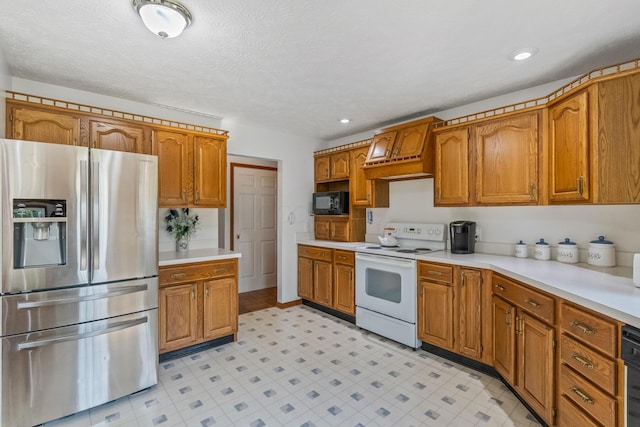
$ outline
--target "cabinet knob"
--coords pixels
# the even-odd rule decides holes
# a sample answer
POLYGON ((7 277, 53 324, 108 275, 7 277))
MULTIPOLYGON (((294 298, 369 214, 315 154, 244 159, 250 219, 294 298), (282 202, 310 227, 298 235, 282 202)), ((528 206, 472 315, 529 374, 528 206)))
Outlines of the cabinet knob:
POLYGON ((584 192, 584 178, 581 176, 580 175, 577 179, 577 187, 578 193, 582 196, 584 192))
POLYGON ((238 234, 236 234, 236 239, 240 239, 240 235, 238 234))

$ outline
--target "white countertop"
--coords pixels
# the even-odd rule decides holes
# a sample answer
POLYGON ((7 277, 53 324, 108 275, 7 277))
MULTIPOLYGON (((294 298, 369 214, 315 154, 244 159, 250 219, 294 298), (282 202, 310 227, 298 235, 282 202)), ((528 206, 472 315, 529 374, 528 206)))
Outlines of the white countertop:
MULTIPOLYGON (((634 286, 631 277, 631 267, 595 268, 586 264, 566 264, 551 260, 543 261, 533 259, 477 253, 473 254, 453 254, 449 252, 437 252, 431 254, 419 255, 416 259, 476 268, 489 269, 534 287, 596 311, 633 326, 640 328, 640 289, 634 286)), ((359 242, 342 243, 313 240, 298 243, 335 248, 353 249, 365 243, 359 242)))
POLYGON ((233 258, 241 258, 241 253, 221 248, 209 248, 205 249, 195 249, 182 252, 172 251, 158 253, 159 266, 164 266, 188 263, 212 261, 233 258))

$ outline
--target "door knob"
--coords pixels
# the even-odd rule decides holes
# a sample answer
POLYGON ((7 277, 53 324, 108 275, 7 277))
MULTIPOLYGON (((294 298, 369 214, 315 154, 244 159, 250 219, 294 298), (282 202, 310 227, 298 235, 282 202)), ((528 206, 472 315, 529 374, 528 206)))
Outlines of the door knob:
POLYGON ((240 235, 238 234, 236 234, 236 239, 239 239, 240 237, 240 235))

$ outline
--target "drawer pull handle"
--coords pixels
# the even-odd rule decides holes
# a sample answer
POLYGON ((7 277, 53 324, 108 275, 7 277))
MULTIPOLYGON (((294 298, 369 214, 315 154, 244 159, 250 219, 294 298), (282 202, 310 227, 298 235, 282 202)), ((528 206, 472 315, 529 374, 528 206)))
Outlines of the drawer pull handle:
POLYGON ((595 367, 594 366, 590 361, 579 354, 573 352, 572 357, 572 358, 582 364, 582 366, 589 369, 593 369, 595 367))
POLYGON ((525 302, 532 306, 536 308, 541 308, 542 306, 542 305, 534 300, 530 299, 526 299, 525 302))
POLYGON ((495 287, 501 291, 504 291, 502 292, 506 291, 506 288, 504 286, 500 285, 495 285, 495 287))
POLYGON ((585 403, 588 403, 593 405, 595 403, 593 399, 587 394, 574 385, 571 389, 574 393, 580 397, 585 403))
POLYGON ((171 275, 171 278, 174 279, 181 278, 186 276, 186 273, 175 273, 171 275))
POLYGON ((228 270, 225 268, 216 268, 218 269, 214 269, 214 273, 216 273, 217 274, 226 272, 228 270))
POLYGON ((582 323, 577 321, 572 321, 571 325, 574 326, 575 326, 582 330, 582 332, 588 335, 592 335, 595 334, 595 331, 582 323))
POLYGON ((428 273, 429 275, 438 276, 442 275, 442 272, 438 271, 428 270, 428 273))
POLYGON ((341 260, 346 260, 346 257, 344 256, 339 256, 338 258, 341 260))

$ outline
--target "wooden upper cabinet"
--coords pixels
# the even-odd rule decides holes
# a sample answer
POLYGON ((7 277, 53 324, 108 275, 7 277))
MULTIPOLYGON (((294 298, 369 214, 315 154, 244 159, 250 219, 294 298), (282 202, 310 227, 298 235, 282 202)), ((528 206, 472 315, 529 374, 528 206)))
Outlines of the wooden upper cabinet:
POLYGON ((146 141, 145 128, 141 126, 135 126, 124 123, 113 123, 93 120, 89 120, 89 143, 92 148, 97 148, 120 151, 145 154, 151 154, 151 144, 146 141))
POLYGON ((348 151, 342 151, 344 152, 335 153, 330 156, 330 175, 332 179, 336 180, 345 179, 343 180, 349 179, 350 171, 350 155, 348 151))
POLYGON ((189 165, 190 149, 189 145, 190 139, 186 133, 158 130, 153 133, 154 144, 157 150, 158 160, 158 168, 159 190, 158 202, 160 207, 179 207, 188 205, 189 197, 188 191, 190 187, 190 180, 192 176, 189 172, 193 168, 189 165))
POLYGON ((194 167, 194 192, 193 197, 194 205, 202 207, 226 207, 226 171, 227 167, 226 163, 226 140, 222 139, 199 136, 194 136, 193 149, 194 157, 193 161, 194 167))
POLYGON ((368 155, 366 159, 366 163, 378 162, 387 160, 391 158, 394 145, 398 131, 389 131, 374 136, 373 140, 369 148, 368 155))
POLYGON ((65 114, 57 113, 41 110, 17 107, 10 108, 7 137, 12 139, 52 143, 68 145, 79 145, 80 123, 80 118, 70 114, 65 114))
POLYGON ((385 180, 368 180, 365 175, 363 168, 369 151, 369 146, 361 146, 350 151, 351 161, 350 190, 350 198, 353 206, 362 207, 389 207, 389 183, 385 180))
POLYGON ((314 175, 315 181, 325 181, 330 179, 330 155, 324 155, 322 156, 318 156, 314 158, 314 175))
POLYGON ((316 182, 348 180, 350 176, 350 152, 346 150, 340 152, 318 156, 314 158, 314 178, 316 182))
POLYGON ((573 202, 588 201, 590 197, 590 179, 589 130, 588 91, 585 90, 549 108, 549 151, 550 155, 549 198, 550 202, 573 202))
POLYGON ((435 186, 434 204, 437 206, 448 206, 469 205, 469 128, 463 128, 448 131, 437 134, 435 140, 435 174, 434 178, 435 186))
POLYGON ((424 123, 404 128, 399 130, 398 133, 392 154, 393 158, 401 159, 408 158, 417 157, 421 155, 423 151, 427 132, 429 127, 429 123, 424 123))
POLYGON ((476 127, 475 150, 476 169, 475 180, 476 189, 475 194, 475 200, 477 204, 538 204, 538 112, 520 116, 487 122, 476 127))

